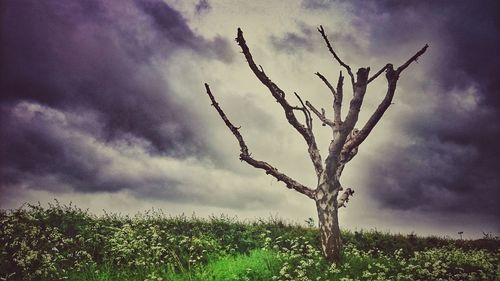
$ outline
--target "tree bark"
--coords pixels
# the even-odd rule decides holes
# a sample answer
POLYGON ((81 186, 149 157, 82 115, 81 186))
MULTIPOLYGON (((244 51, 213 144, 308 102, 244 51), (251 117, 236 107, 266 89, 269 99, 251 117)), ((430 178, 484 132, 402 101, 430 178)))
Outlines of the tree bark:
POLYGON ((321 247, 323 255, 328 262, 333 263, 340 263, 342 246, 338 217, 338 204, 337 199, 340 188, 341 189, 339 181, 333 180, 328 180, 325 177, 318 187, 315 199, 317 209, 321 242, 321 247))
POLYGON ((330 263, 337 263, 341 261, 341 254, 342 248, 341 235, 339 226, 338 215, 338 211, 337 207, 330 204, 324 205, 317 201, 316 202, 319 222, 320 232, 321 241, 322 253, 326 260, 330 263))

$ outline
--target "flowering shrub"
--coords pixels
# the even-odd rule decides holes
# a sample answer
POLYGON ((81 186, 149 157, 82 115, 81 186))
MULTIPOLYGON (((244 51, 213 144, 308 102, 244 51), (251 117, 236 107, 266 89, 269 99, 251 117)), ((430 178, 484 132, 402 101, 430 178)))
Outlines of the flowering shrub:
POLYGON ((270 231, 261 234, 265 242, 264 249, 276 251, 282 267, 272 280, 298 280, 302 281, 317 280, 398 280, 479 280, 500 280, 500 253, 498 249, 494 254, 483 250, 464 250, 451 246, 430 249, 414 253, 409 258, 401 248, 397 250, 392 254, 386 254, 377 250, 362 251, 357 249, 354 244, 346 244, 343 250, 343 260, 341 264, 328 266, 324 260, 318 248, 313 246, 305 239, 298 237, 285 242, 280 236, 273 240, 269 237, 270 231))
POLYGON ((60 228, 50 225, 51 212, 41 213, 40 206, 31 206, 31 210, 18 209, 9 214, 4 211, 0 212, 0 280, 54 280, 63 279, 67 270, 76 270, 91 265, 93 261, 92 257, 86 250, 81 248, 81 240, 77 237, 70 237, 63 234, 60 228))
MULTIPOLYGON (((313 280, 309 278, 319 272, 327 269, 326 264, 323 259, 321 252, 307 241, 299 237, 292 240, 290 248, 282 248, 278 253, 278 257, 283 263, 278 275, 273 277, 273 280, 291 280, 306 281, 313 280)), ((279 247, 272 247, 276 250, 279 247)))
POLYGON ((483 250, 465 251, 449 247, 445 248, 430 249, 422 252, 416 252, 414 256, 401 265, 403 275, 411 275, 414 280, 500 280, 500 265, 499 263, 500 251, 495 254, 491 254, 483 250))
POLYGON ((220 246, 217 241, 209 237, 195 237, 184 235, 173 235, 158 225, 151 222, 136 220, 132 220, 131 222, 115 228, 111 236, 105 243, 105 255, 113 263, 119 266, 157 266, 169 264, 177 268, 188 268, 201 263, 205 263, 208 259, 209 255, 214 255, 219 252, 220 246))

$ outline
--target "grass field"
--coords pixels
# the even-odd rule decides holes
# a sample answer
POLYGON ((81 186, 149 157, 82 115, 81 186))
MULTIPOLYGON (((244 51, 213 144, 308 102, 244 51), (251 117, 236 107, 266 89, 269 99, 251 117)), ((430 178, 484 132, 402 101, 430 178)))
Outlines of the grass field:
POLYGON ((421 237, 413 235, 393 235, 375 231, 355 232, 343 231, 344 250, 342 263, 335 266, 327 265, 320 254, 318 229, 311 227, 287 224, 277 219, 259 220, 251 222, 242 222, 222 216, 205 219, 185 217, 171 217, 160 212, 151 211, 131 217, 112 214, 96 216, 74 206, 61 205, 56 203, 46 208, 30 205, 14 210, 0 210, 0 280, 336 280, 500 280, 500 240, 491 238, 475 240, 453 240, 436 237, 421 237))

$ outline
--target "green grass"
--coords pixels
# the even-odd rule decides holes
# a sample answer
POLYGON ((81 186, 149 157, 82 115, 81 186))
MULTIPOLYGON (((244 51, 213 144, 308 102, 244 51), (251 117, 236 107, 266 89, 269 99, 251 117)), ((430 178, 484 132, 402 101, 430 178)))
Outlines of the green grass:
POLYGON ((108 214, 98 217, 76 207, 56 203, 46 208, 30 205, 14 210, 0 210, 0 280, 218 280, 443 280, 500 280, 500 240, 492 238, 473 240, 454 240, 437 237, 421 237, 413 235, 396 235, 375 231, 341 232, 344 244, 343 263, 331 267, 321 256, 318 229, 284 222, 275 218, 252 221, 238 221, 224 216, 205 219, 183 217, 172 217, 156 211, 147 212, 133 217, 108 214))
POLYGON ((229 280, 271 280, 272 276, 280 269, 280 262, 277 257, 276 253, 270 251, 260 250, 253 250, 247 255, 226 256, 212 262, 211 261, 204 267, 195 272, 195 280, 229 280))
POLYGON ((205 281, 258 280, 270 280, 280 270, 280 263, 275 252, 264 250, 253 250, 248 254, 242 254, 209 259, 208 264, 193 269, 183 268, 176 272, 172 267, 165 266, 151 267, 146 267, 137 269, 122 268, 108 264, 100 266, 90 266, 80 271, 73 271, 68 274, 68 280, 79 281, 103 281, 122 280, 126 281, 139 280, 161 280, 184 281, 205 281))

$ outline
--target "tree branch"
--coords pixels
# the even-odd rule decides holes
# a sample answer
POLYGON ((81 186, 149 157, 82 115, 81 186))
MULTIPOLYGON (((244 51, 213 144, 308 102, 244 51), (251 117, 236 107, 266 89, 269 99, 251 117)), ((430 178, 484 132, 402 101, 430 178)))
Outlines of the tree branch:
POLYGON ((343 66, 347 71, 351 79, 352 86, 354 87, 355 83, 355 79, 353 74, 351 70, 351 67, 342 61, 333 49, 330 43, 326 34, 325 33, 324 29, 320 24, 320 26, 318 29, 318 30, 324 39, 330 52, 341 66, 343 66))
POLYGON ((330 90, 333 96, 335 97, 337 93, 336 92, 334 88, 326 78, 327 77, 325 77, 320 73, 318 72, 314 73, 319 77, 330 90))
POLYGON ((349 201, 349 197, 353 196, 354 192, 355 191, 350 188, 347 188, 344 192, 337 200, 337 208, 344 207, 346 207, 347 202, 349 201))
POLYGON ((386 94, 384 98, 367 122, 355 137, 350 141, 346 143, 343 149, 343 154, 350 153, 351 150, 358 147, 368 136, 372 130, 382 117, 391 104, 395 93, 397 82, 399 78, 400 73, 408 67, 412 62, 416 61, 420 56, 424 54, 428 47, 427 43, 426 45, 413 56, 406 62, 395 70, 393 68, 393 64, 387 64, 385 68, 386 68, 386 75, 388 86, 386 94))
POLYGON ((397 75, 401 74, 412 62, 417 62, 418 58, 425 53, 428 47, 429 47, 427 43, 426 45, 413 56, 406 62, 402 65, 399 67, 398 67, 396 71, 397 75))
MULTIPOLYGON (((404 64, 401 66, 396 70, 398 73, 399 74, 410 65, 413 61, 417 62, 417 59, 425 52, 428 47, 428 44, 427 44, 418 52, 404 64)), ((368 84, 374 80, 390 66, 392 64, 387 64, 382 68, 370 78, 368 79, 367 84, 368 84)))
POLYGON ((342 122, 341 117, 341 111, 343 91, 343 79, 342 72, 340 72, 340 74, 337 86, 337 92, 328 80, 321 73, 317 72, 318 73, 315 73, 324 83, 330 90, 334 98, 333 104, 334 114, 334 121, 336 124, 340 124, 342 122))
POLYGON ((321 113, 308 101, 306 101, 306 104, 320 120, 323 124, 324 125, 328 125, 333 128, 335 128, 335 123, 327 118, 326 119, 325 113, 323 108, 321 113))
POLYGON ((343 86, 344 76, 342 75, 342 71, 340 71, 340 72, 337 84, 337 89, 336 93, 337 93, 336 97, 334 100, 334 120, 335 122, 339 127, 342 123, 341 112, 343 97, 343 86))
POLYGON ((374 80, 389 67, 390 64, 387 64, 382 68, 370 78, 368 79, 367 84, 368 84, 374 80))
POLYGON ((312 124, 312 118, 310 112, 307 108, 306 106, 299 95, 295 92, 294 93, 295 95, 301 104, 303 106, 299 107, 293 107, 293 109, 303 111, 305 118, 306 124, 309 130, 312 130, 313 125, 312 124))
POLYGON ((365 68, 359 68, 356 74, 357 76, 356 83, 354 89, 354 93, 349 105, 349 109, 343 126, 343 133, 345 134, 345 138, 352 131, 357 122, 366 91, 367 85, 368 76, 370 69, 369 67, 365 68))
POLYGON ((264 71, 257 66, 254 61, 250 51, 243 36, 242 29, 238 28, 236 40, 241 48, 250 68, 260 81, 268 88, 272 95, 284 110, 287 121, 301 134, 308 145, 308 151, 317 175, 319 177, 323 171, 323 166, 320 153, 316 143, 314 135, 311 129, 302 125, 297 119, 293 111, 294 107, 289 104, 285 98, 285 93, 273 82, 270 79, 264 72, 264 71))
POLYGON ((344 164, 343 159, 347 159, 342 154, 344 148, 349 136, 353 130, 355 125, 357 122, 367 86, 368 75, 370 70, 369 66, 368 68, 359 68, 357 72, 357 81, 354 88, 354 93, 350 103, 349 110, 344 122, 339 126, 339 130, 335 132, 334 137, 330 144, 328 155, 325 161, 325 171, 328 178, 335 178, 335 174, 338 168, 344 164))
POLYGON ((240 148, 240 160, 244 161, 253 167, 265 170, 266 174, 271 175, 279 181, 283 181, 289 189, 293 189, 307 196, 312 199, 314 199, 314 191, 307 187, 299 183, 293 179, 284 174, 280 172, 275 168, 266 162, 262 161, 255 160, 250 154, 247 146, 242 136, 238 130, 239 128, 235 127, 229 120, 215 99, 210 89, 209 85, 206 82, 205 85, 206 91, 213 105, 221 118, 236 138, 239 144, 240 148))

